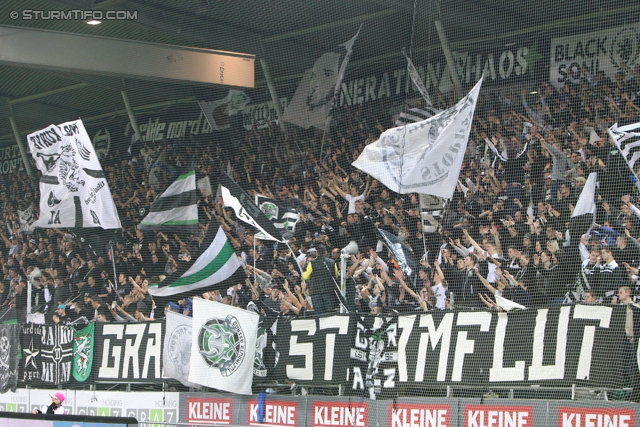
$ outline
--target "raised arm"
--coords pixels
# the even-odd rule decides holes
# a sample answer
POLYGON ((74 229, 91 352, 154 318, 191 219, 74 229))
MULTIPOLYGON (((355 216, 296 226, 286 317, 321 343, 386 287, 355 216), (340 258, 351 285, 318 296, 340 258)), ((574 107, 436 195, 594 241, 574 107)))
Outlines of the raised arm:
POLYGON ((465 235, 468 239, 469 241, 478 253, 480 253, 484 252, 484 251, 480 245, 469 235, 468 230, 467 230, 463 228, 462 230, 465 235))
POLYGON ((474 270, 476 275, 482 283, 491 293, 495 295, 497 290, 481 275, 477 266, 474 270))
POLYGON ((422 300, 406 283, 404 279, 404 275, 402 271, 398 269, 396 269, 393 274, 407 293, 408 293, 415 299, 419 302, 420 306, 424 311, 428 311, 428 307, 426 301, 422 300))

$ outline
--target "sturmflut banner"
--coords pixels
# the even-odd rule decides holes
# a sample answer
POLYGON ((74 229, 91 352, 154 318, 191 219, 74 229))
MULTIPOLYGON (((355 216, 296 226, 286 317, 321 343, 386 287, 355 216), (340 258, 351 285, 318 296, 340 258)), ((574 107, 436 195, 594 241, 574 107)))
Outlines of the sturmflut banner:
MULTIPOLYGON (((188 382, 240 394, 250 394, 257 369, 272 377, 290 381, 302 386, 325 385, 342 386, 345 394, 372 399, 393 398, 401 394, 403 389, 460 385, 479 387, 503 386, 596 387, 615 389, 624 387, 628 376, 625 365, 611 362, 624 359, 626 306, 577 304, 507 312, 440 310, 386 316, 336 315, 311 318, 280 318, 272 341, 277 358, 261 358, 266 343, 259 333, 258 315, 241 309, 201 299, 195 299, 191 346, 184 348, 189 342, 186 322, 175 323, 165 332, 165 322, 96 324, 93 364, 86 369, 91 372, 82 384, 101 382, 166 382, 162 367, 175 369, 188 358, 190 368, 169 376, 188 382)), ((74 381, 74 372, 79 359, 74 357, 74 328, 55 325, 20 325, 22 356, 19 366, 20 382, 40 386, 55 386, 74 381)))
POLYGON ((569 387, 573 384, 596 387, 621 387, 626 377, 623 367, 609 362, 623 357, 620 341, 624 337, 625 307, 594 305, 569 305, 505 313, 482 311, 436 311, 397 316, 332 316, 279 322, 275 342, 280 358, 276 367, 277 373, 299 384, 327 383, 342 384, 347 394, 372 398, 394 398, 400 386, 419 387, 458 384, 479 386, 504 385, 543 385, 569 387))

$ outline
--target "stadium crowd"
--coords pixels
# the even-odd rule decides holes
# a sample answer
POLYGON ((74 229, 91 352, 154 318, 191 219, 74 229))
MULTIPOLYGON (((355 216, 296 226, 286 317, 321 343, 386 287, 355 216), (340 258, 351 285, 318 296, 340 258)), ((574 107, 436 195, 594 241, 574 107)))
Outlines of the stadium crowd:
MULTIPOLYGON (((640 211, 635 205, 635 178, 606 133, 612 124, 637 122, 640 117, 640 66, 609 79, 602 71, 594 74, 583 68, 580 78, 570 78, 561 90, 547 84, 523 91, 486 89, 479 100, 457 190, 439 217, 436 232, 423 232, 418 194, 397 194, 350 165, 368 145, 395 122, 381 105, 339 108, 333 112, 332 125, 323 142, 321 132, 289 128, 286 135, 274 122, 264 128, 234 133, 226 142, 188 137, 178 143, 149 142, 131 156, 123 149, 111 153, 103 165, 124 228, 94 248, 66 229, 30 229, 24 213, 30 210, 37 216, 39 196, 37 184, 20 171, 0 177, 0 196, 3 279, 0 283, 0 315, 26 320, 27 279, 39 270, 42 278, 36 281, 34 307, 55 322, 100 321, 143 321, 162 318, 165 310, 191 314, 191 298, 156 303, 148 291, 198 255, 211 218, 220 223, 245 266, 245 277, 228 288, 195 295, 263 313, 284 316, 323 313, 338 309, 340 250, 354 240, 360 249, 348 259, 346 307, 351 311, 371 314, 461 307, 502 309, 496 302, 500 296, 528 308, 579 301, 594 303, 630 303, 640 290, 640 211), (157 197, 183 167, 194 167, 199 176, 209 176, 215 189, 217 171, 226 168, 230 163, 235 181, 250 195, 260 194, 295 205, 301 214, 289 246, 256 239, 254 232, 214 195, 199 198, 200 234, 145 233, 135 228, 157 197), (590 235, 570 237, 580 240, 581 261, 567 258, 569 220, 589 173, 598 171, 597 220, 590 235), (378 244, 377 228, 397 236, 420 264, 418 272, 406 277, 390 252, 378 244), (162 152, 162 165, 150 179, 149 170, 157 164, 162 152)), ((438 92, 433 98, 441 109, 455 101, 438 92)))

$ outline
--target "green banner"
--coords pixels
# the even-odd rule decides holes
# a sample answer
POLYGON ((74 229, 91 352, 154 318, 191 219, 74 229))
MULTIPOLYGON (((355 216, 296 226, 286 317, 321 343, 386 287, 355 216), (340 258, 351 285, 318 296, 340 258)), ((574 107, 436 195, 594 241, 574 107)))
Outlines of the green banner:
POLYGON ((83 329, 75 332, 74 336, 73 355, 74 353, 73 368, 73 377, 79 382, 85 382, 90 375, 93 361, 94 335, 95 323, 92 322, 83 329))

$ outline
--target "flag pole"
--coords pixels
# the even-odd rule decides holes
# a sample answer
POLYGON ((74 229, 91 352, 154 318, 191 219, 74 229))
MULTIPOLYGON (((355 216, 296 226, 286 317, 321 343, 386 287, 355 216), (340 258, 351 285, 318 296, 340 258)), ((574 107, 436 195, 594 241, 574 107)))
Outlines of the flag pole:
POLYGON ((256 270, 255 272, 256 264, 256 239, 254 234, 253 239, 253 247, 254 251, 253 262, 253 268, 254 284, 256 281, 256 270))
POLYGON ((333 110, 337 102, 338 95, 340 92, 341 85, 345 74, 348 63, 352 54, 353 46, 362 28, 363 24, 361 24, 356 34, 348 41, 342 44, 346 49, 346 53, 340 66, 334 89, 333 97, 331 101, 331 105, 326 119, 321 144, 320 155, 320 159, 322 162, 322 155, 324 143, 327 131, 329 128, 333 110))
POLYGON ((294 253, 288 242, 286 240, 281 243, 284 243, 288 247, 291 252, 292 256, 294 256, 295 263, 298 267, 299 270, 301 274, 301 278, 303 277, 304 273, 301 266, 299 264, 295 258, 294 253))

